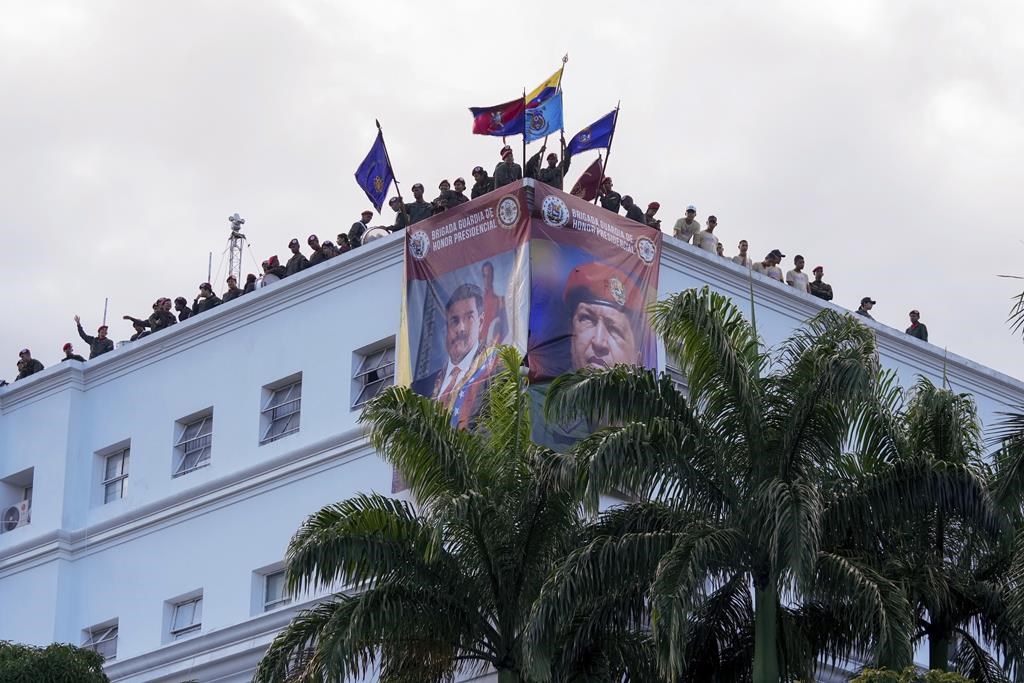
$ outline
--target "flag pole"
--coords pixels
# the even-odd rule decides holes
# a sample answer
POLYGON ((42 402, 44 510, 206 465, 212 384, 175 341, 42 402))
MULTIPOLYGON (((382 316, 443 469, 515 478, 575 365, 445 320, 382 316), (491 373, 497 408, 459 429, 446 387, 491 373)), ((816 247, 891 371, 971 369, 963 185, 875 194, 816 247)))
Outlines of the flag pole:
MULTIPOLYGON (((567 52, 562 59, 562 63, 563 65, 559 72, 559 76, 558 80, 556 84, 556 94, 561 91, 561 81, 564 75, 564 69, 569 59, 567 52)), ((549 135, 545 135, 545 138, 542 147, 545 148, 549 137, 549 135)), ((564 136, 564 115, 563 117, 563 128, 562 126, 563 138, 564 136)), ((564 154, 564 148, 563 151, 564 154)))
MULTIPOLYGON (((397 195, 400 202, 401 211, 404 213, 404 201, 402 197, 398 180, 395 176, 393 165, 392 165, 386 145, 381 126, 378 119, 375 119, 376 126, 381 137, 382 147, 384 151, 386 161, 391 172, 397 195)), ((377 215, 381 215, 379 209, 377 215)))
POLYGON ((525 85, 523 88, 523 98, 524 110, 523 114, 524 130, 522 136, 522 169, 524 177, 527 163, 526 152, 527 145, 526 138, 526 112, 527 108, 526 93, 525 85))
MULTIPOLYGON (((602 168, 601 177, 599 185, 599 191, 605 177, 605 173, 611 150, 614 138, 614 134, 617 126, 617 119, 621 103, 621 100, 619 100, 615 109, 615 115, 613 119, 611 136, 610 134, 609 141, 606 153, 604 166, 602 168)), ((595 196, 595 204, 598 204, 598 198, 595 196)))

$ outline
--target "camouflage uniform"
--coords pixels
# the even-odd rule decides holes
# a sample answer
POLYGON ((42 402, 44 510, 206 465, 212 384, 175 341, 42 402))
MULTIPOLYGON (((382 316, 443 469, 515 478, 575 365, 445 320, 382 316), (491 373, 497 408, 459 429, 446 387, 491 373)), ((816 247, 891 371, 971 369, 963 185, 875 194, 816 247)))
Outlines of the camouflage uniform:
POLYGON ((102 339, 88 335, 84 331, 79 323, 78 328, 79 335, 90 347, 90 353, 89 358, 92 359, 114 349, 114 344, 113 340, 106 338, 102 339))
POLYGON ((165 311, 155 311, 148 319, 149 326, 153 332, 158 331, 177 323, 177 321, 174 315, 165 311))
POLYGON ((906 334, 926 342, 928 341, 928 333, 927 326, 924 324, 919 322, 912 325, 905 330, 906 334))
POLYGON ((471 192, 471 198, 475 199, 494 190, 495 189, 494 178, 487 176, 481 181, 476 181, 472 187, 471 192))
POLYGON ((290 276, 302 271, 309 266, 309 261, 302 253, 294 253, 286 263, 286 276, 290 276))
POLYGON ((516 181, 522 179, 523 175, 521 167, 516 162, 508 163, 502 161, 497 165, 493 174, 494 188, 496 189, 516 181))
POLYGON ((406 210, 409 217, 409 225, 412 225, 433 215, 433 209, 430 203, 423 201, 415 201, 405 205, 406 210))
POLYGON ((810 293, 814 296, 827 301, 831 301, 833 298, 833 291, 831 286, 823 281, 812 281, 809 284, 810 293))
POLYGON ((541 163, 541 152, 539 151, 528 160, 525 173, 527 177, 534 178, 542 182, 558 189, 563 189, 564 175, 568 170, 570 166, 570 157, 564 157, 561 163, 557 163, 554 167, 540 167, 541 163))
POLYGON ((599 194, 599 200, 602 207, 614 213, 618 214, 621 204, 621 195, 613 190, 611 190, 599 194))

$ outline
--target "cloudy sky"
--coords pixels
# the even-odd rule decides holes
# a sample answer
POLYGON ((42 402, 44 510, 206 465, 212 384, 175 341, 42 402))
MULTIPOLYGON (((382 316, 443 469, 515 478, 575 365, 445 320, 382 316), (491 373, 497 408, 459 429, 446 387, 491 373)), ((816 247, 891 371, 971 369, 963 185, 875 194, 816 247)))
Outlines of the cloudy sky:
MULTIPOLYGON (((94 330, 109 296, 113 336, 120 340, 132 333, 122 314, 145 317, 157 296, 194 296, 212 250, 215 273, 225 245, 228 214, 241 212, 256 256, 285 255, 290 237, 346 230, 367 203, 351 176, 374 138, 374 117, 383 124, 397 175, 405 187, 468 174, 477 163, 493 168, 501 141, 471 134, 467 107, 496 104, 538 84, 570 54, 563 84, 568 135, 623 102, 609 174, 641 203, 658 200, 668 227, 692 201, 703 216, 715 212, 728 254, 745 237, 759 255, 774 247, 824 265, 839 304, 854 308, 864 294, 877 298, 876 319, 902 329, 912 306, 920 309, 934 343, 1018 377, 1024 376, 1021 342, 1004 325, 1011 297, 1024 283, 996 278, 996 274, 1024 274, 1024 245, 1019 227, 1024 170, 1024 45, 1018 38, 1024 7, 1014 2, 935 3, 871 1, 493 3, 475 2, 204 1, 0 0, 0 244, 5 263, 0 311, 0 377, 13 379, 17 350, 28 345, 46 365, 58 361, 62 342, 74 340, 74 314, 94 330)), ((570 171, 570 182, 589 161, 589 154, 570 171)))

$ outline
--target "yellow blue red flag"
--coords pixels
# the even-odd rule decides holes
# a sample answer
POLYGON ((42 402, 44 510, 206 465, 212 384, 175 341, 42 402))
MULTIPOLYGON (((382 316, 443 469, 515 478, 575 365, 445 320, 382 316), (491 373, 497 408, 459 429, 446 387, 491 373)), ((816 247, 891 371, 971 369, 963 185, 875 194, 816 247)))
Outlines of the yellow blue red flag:
POLYGON ((534 108, 551 97, 559 88, 564 65, 532 91, 527 94, 525 99, 527 104, 527 108, 534 108))

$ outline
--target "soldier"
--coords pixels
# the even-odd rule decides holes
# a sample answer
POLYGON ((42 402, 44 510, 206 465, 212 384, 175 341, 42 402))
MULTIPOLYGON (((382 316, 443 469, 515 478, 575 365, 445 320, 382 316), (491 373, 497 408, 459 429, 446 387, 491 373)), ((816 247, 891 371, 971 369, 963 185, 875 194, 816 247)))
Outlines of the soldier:
MULTIPOLYGON (((324 256, 325 260, 338 256, 340 253, 337 247, 331 241, 325 241, 322 245, 321 250, 324 256)), ((277 268, 277 257, 273 256, 269 261, 272 268, 277 268)), ((275 269, 274 274, 280 275, 275 269)))
POLYGON ((90 351, 89 360, 113 350, 114 346, 113 341, 106 337, 108 329, 106 325, 101 325, 97 330, 97 336, 93 337, 86 334, 83 329, 78 315, 74 315, 74 320, 76 324, 79 336, 90 346, 90 351))
POLYGON ((254 292, 256 287, 257 280, 257 276, 252 273, 247 275, 246 283, 243 288, 243 293, 246 294, 254 292))
POLYGON ((243 295, 244 291, 237 286, 237 278, 233 275, 229 275, 226 280, 228 288, 227 290, 221 298, 221 303, 226 303, 243 295))
POLYGON ((559 164, 559 156, 553 152, 546 156, 547 167, 540 169, 540 160, 547 146, 542 144, 541 149, 529 159, 526 166, 525 175, 558 189, 563 189, 564 177, 570 167, 571 157, 566 155, 565 150, 564 134, 561 141, 562 155, 562 160, 559 164))
POLYGON ((613 185, 612 178, 605 176, 601 182, 598 192, 599 200, 602 207, 614 213, 618 214, 622 201, 622 196, 612 189, 613 185))
POLYGON ((469 201, 469 198, 465 196, 466 182, 463 178, 459 177, 453 181, 453 189, 449 194, 449 207, 451 208, 460 205, 469 201))
POLYGON ((644 214, 635 203, 633 199, 630 195, 622 196, 621 205, 626 211, 625 215, 629 219, 640 223, 644 223, 644 214))
POLYGON ((192 315, 192 310, 187 304, 187 299, 180 296, 174 300, 174 308, 178 313, 178 321, 182 322, 187 319, 192 315))
POLYGON ((357 248, 362 245, 362 236, 369 227, 369 223, 374 213, 370 210, 364 210, 361 214, 361 220, 353 223, 349 230, 348 235, 349 243, 351 248, 357 248))
POLYGON ((69 342, 63 345, 62 349, 65 354, 65 357, 61 359, 61 362, 72 360, 81 362, 85 362, 85 359, 81 356, 74 353, 73 345, 69 342))
POLYGON ((522 169, 519 164, 515 163, 512 148, 507 145, 502 148, 500 153, 502 160, 496 167, 493 174, 494 188, 496 189, 521 179, 523 176, 522 169))
POLYGON ((292 238, 288 245, 292 255, 286 263, 285 275, 286 277, 300 272, 309 266, 309 260, 300 252, 300 243, 296 238, 292 238))
POLYGON ((696 207, 691 204, 686 209, 684 217, 677 220, 673 228, 673 234, 676 238, 689 243, 694 236, 700 232, 700 225, 696 218, 696 207))
POLYGON ((731 258, 733 262, 751 269, 752 266, 751 259, 747 256, 748 248, 748 244, 747 240, 740 240, 738 244, 739 254, 731 258))
POLYGON ((421 183, 416 183, 411 187, 414 197, 415 202, 404 205, 409 218, 409 226, 430 217, 432 214, 432 205, 423 199, 424 188, 421 183))
POLYGON ((316 234, 311 234, 307 239, 307 245, 312 249, 308 262, 310 267, 314 266, 326 260, 326 258, 322 250, 320 242, 316 234))
POLYGON ((449 180, 445 179, 439 183, 439 194, 431 203, 431 208, 432 216, 441 213, 447 210, 450 204, 449 197, 451 193, 449 180))
POLYGON ((150 333, 146 328, 146 322, 138 319, 132 319, 135 332, 128 340, 132 342, 149 335, 150 333))
POLYGON ((396 196, 389 199, 389 206, 395 213, 395 220, 393 225, 388 229, 393 233, 405 229, 409 223, 409 216, 400 198, 396 196))
POLYGON ((877 302, 871 299, 871 297, 862 297, 859 308, 856 311, 856 313, 867 318, 874 320, 873 316, 869 312, 877 302))
POLYGON ((644 221, 647 225, 660 231, 661 227, 661 220, 654 217, 660 208, 660 202, 650 202, 644 215, 644 221))
POLYGON ((906 334, 926 342, 928 341, 928 330, 926 325, 920 322, 920 315, 919 310, 910 310, 909 317, 912 324, 905 330, 906 334))
POLYGON ((149 326, 153 332, 159 331, 177 323, 177 320, 170 311, 171 307, 171 302, 169 298, 160 297, 155 303, 153 307, 153 312, 149 318, 149 326))
POLYGON ((16 377, 15 382, 43 370, 44 366, 39 360, 32 358, 30 350, 26 348, 20 351, 18 365, 19 373, 16 377))
POLYGON ((706 229, 698 233, 694 237, 693 245, 711 253, 717 253, 717 248, 719 241, 716 235, 714 235, 714 231, 717 226, 717 218, 713 214, 707 217, 706 225, 706 229))
POLYGON ((810 293, 808 277, 803 270, 805 263, 803 255, 796 255, 794 258, 794 268, 786 273, 786 283, 804 293, 810 293))
POLYGON ((812 270, 814 278, 809 284, 809 292, 814 296, 827 301, 833 300, 833 291, 831 286, 823 281, 823 267, 819 265, 812 270))
POLYGON ((220 298, 213 292, 212 287, 208 282, 200 283, 199 290, 199 294, 195 299, 192 307, 193 311, 193 315, 198 315, 203 312, 210 310, 221 303, 220 298))
POLYGON ((642 292, 624 272, 599 262, 592 262, 576 267, 568 278, 563 297, 566 309, 570 314, 570 355, 573 369, 588 368, 606 368, 616 364, 637 364, 641 362, 638 336, 634 325, 643 306, 642 292))
POLYGON ((337 236, 338 243, 336 247, 337 255, 340 255, 351 251, 352 247, 347 234, 342 233, 337 236))
POLYGON ((476 166, 471 173, 475 181, 471 191, 471 198, 475 199, 494 190, 494 180, 490 177, 485 169, 480 166, 476 166))

